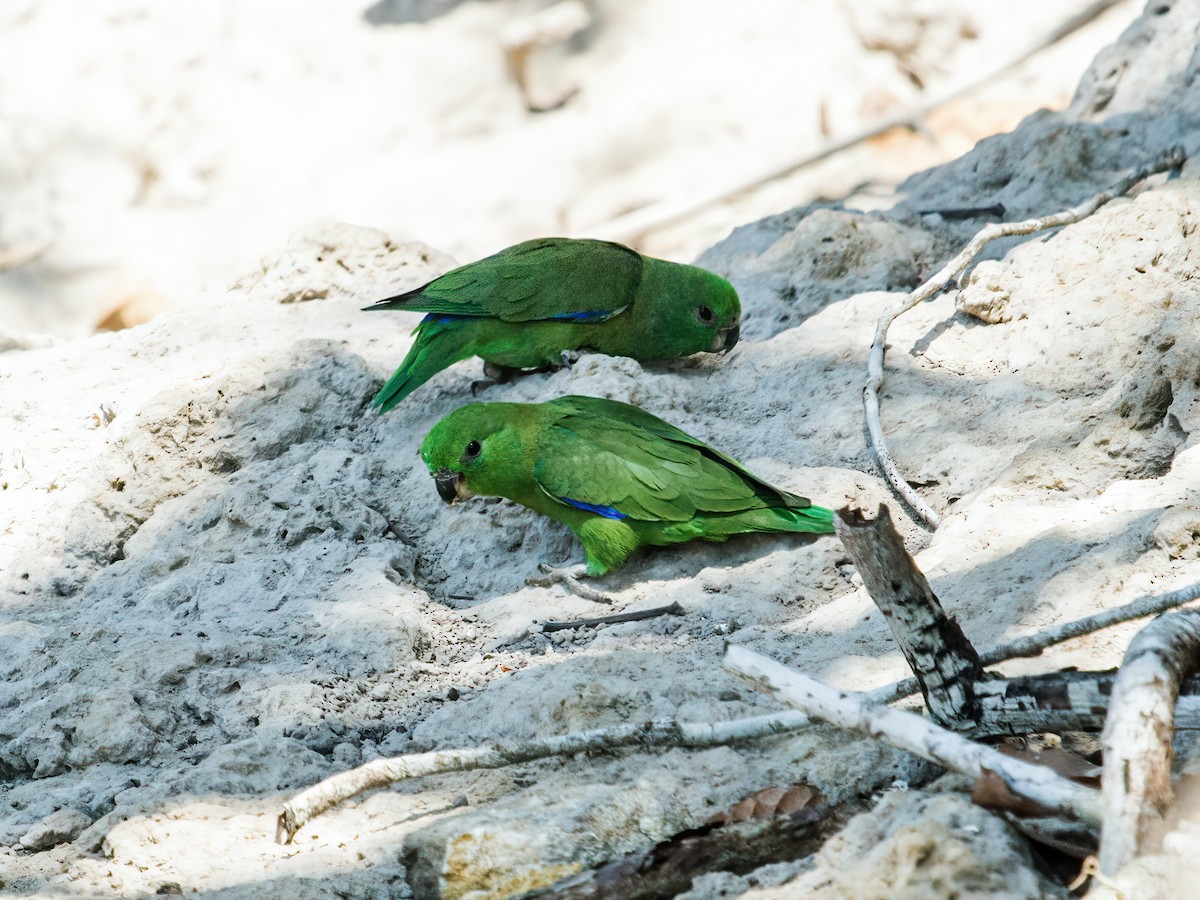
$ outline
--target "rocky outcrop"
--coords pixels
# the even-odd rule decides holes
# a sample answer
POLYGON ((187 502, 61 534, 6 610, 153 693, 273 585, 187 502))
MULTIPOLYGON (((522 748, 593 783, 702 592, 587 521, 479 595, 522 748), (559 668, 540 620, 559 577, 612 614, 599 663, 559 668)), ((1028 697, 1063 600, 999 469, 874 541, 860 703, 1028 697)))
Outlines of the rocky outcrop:
MULTIPOLYGON (((359 312, 367 301, 423 282, 452 263, 425 245, 395 243, 378 231, 341 226, 307 232, 224 295, 117 334, 0 354, 0 644, 0 841, 31 886, 116 894, 167 889, 325 896, 335 889, 395 896, 506 896, 670 835, 762 787, 808 780, 832 799, 925 777, 914 759, 825 728, 732 749, 551 761, 419 782, 361 799, 307 827, 293 849, 269 841, 281 794, 373 757, 665 717, 719 720, 773 709, 719 670, 724 640, 740 642, 844 686, 873 687, 903 672, 884 623, 854 587, 837 541, 755 537, 646 554, 605 584, 621 609, 679 600, 686 616, 545 637, 531 623, 595 613, 589 602, 523 583, 539 563, 579 556, 569 532, 505 502, 441 505, 415 450, 435 420, 471 398, 478 362, 451 367, 383 418, 367 409, 373 391, 405 352, 414 316, 359 312), (78 844, 29 856, 52 838, 28 838, 65 809, 77 812, 69 829, 44 832, 78 844)), ((1200 181, 1193 161, 1175 181, 1157 181, 1059 233, 998 246, 958 298, 945 294, 899 320, 891 331, 882 414, 899 467, 946 519, 936 534, 906 529, 942 602, 980 644, 1196 579, 1200 469, 1200 295, 1193 286, 1200 253, 1200 181)), ((1082 199, 1170 144, 1200 154, 1195 91, 1174 91, 1199 73, 1177 36, 1200 22, 1200 3, 1177 3, 1161 14, 1150 8, 1118 49, 1102 56, 1067 114, 1042 113, 951 164, 910 179, 905 201, 886 214, 804 209, 745 227, 703 257, 744 293, 746 338, 728 358, 657 366, 587 355, 571 369, 485 389, 487 399, 534 400, 578 392, 635 402, 738 456, 768 479, 827 504, 888 498, 863 445, 860 391, 870 333, 892 296, 928 275, 976 226, 923 211, 1002 202, 1011 217, 1045 213, 1082 199)), ((951 797, 909 796, 904 812, 861 827, 890 847, 862 864, 886 866, 934 841, 946 867, 960 860, 988 886, 1006 864, 976 840, 1022 852, 1001 823, 951 797), (951 813, 981 830, 945 837, 951 813)), ((1129 629, 1083 640, 1038 659, 1037 667, 1116 664, 1129 629)), ((1023 858, 1014 894, 1036 893, 1038 877, 1023 858)), ((857 851, 828 849, 820 864, 837 869, 857 851)))

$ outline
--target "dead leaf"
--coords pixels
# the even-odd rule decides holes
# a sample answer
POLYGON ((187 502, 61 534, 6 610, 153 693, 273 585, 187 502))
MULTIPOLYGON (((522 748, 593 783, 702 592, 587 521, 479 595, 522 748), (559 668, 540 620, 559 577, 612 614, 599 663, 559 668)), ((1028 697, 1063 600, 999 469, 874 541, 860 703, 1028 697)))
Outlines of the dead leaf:
POLYGON ((769 819, 777 816, 790 815, 807 808, 815 807, 824 801, 818 789, 803 783, 798 783, 788 787, 775 787, 763 789, 740 800, 727 810, 714 815, 707 820, 706 825, 720 826, 757 819, 769 819))

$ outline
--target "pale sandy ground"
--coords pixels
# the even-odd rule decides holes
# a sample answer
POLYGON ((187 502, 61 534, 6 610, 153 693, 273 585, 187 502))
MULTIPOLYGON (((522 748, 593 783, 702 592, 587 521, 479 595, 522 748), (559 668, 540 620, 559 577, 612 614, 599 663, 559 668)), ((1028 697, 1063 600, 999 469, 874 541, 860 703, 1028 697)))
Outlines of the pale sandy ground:
MULTIPOLYGON (((746 747, 578 758, 426 780, 367 796, 308 825, 291 848, 272 843, 273 817, 284 797, 332 772, 380 756, 674 716, 720 721, 775 709, 719 669, 725 641, 736 641, 843 686, 869 688, 903 674, 902 661, 878 612, 855 589, 844 552, 833 538, 808 543, 763 536, 645 555, 605 583, 620 610, 679 600, 685 617, 543 637, 532 622, 595 614, 595 605, 557 591, 525 587, 538 562, 578 559, 579 547, 558 527, 505 502, 444 508, 414 450, 432 423, 469 398, 478 363, 464 363, 435 378, 394 413, 377 418, 365 408, 378 384, 407 348, 410 318, 360 315, 358 307, 381 294, 420 283, 451 264, 449 252, 511 237, 456 230, 451 219, 404 218, 381 194, 383 158, 359 168, 338 164, 393 219, 318 207, 328 184, 291 179, 285 192, 247 163, 192 213, 235 236, 204 263, 264 255, 229 291, 182 303, 148 325, 59 345, 0 353, 0 889, 19 896, 142 896, 168 890, 222 897, 506 897, 697 824, 752 790, 809 779, 832 799, 883 791, 887 800, 810 863, 749 877, 708 876, 692 897, 850 895, 879 884, 881 896, 1037 896, 1055 890, 1034 868, 1022 841, 958 795, 888 790, 928 773, 913 758, 824 728, 746 747), (282 253, 259 231, 328 213, 385 226, 393 233, 339 224, 302 229, 282 253)), ((956 311, 953 293, 907 315, 892 330, 883 418, 898 462, 946 523, 933 535, 902 519, 904 533, 945 604, 980 645, 1200 579, 1199 190, 1195 164, 1055 236, 1007 243, 968 294, 1005 293, 1011 318, 993 326, 956 311)), ((1104 51, 1065 113, 1035 115, 1014 131, 903 183, 888 214, 799 209, 737 229, 701 260, 728 275, 745 299, 745 342, 725 359, 642 367, 633 361, 586 356, 572 370, 530 377, 488 392, 488 399, 540 400, 575 391, 636 402, 742 458, 766 478, 833 506, 850 499, 891 502, 863 444, 860 389, 873 322, 897 295, 933 269, 979 224, 944 221, 918 211, 1002 201, 1014 217, 1053 211, 1107 185, 1172 143, 1200 153, 1200 98, 1184 89, 1200 75, 1193 57, 1200 2, 1149 11, 1117 50, 1104 51)), ((443 193, 473 229, 496 228, 519 184, 487 179, 446 148, 426 180, 406 182, 414 192, 443 193)), ((1135 625, 1082 640, 1007 671, 1115 666, 1135 625)), ((146 212, 137 226, 114 218, 109 238, 134 247, 133 232, 165 242, 156 260, 196 227, 146 212)), ((470 22, 478 41, 502 4, 468 4, 422 27, 432 34, 470 22)), ((528 228, 573 195, 547 169, 546 193, 523 205, 528 228)), ((229 18, 191 20, 182 44, 228 33, 229 18)), ((69 289, 37 266, 12 274, 27 290, 69 289)), ((49 27, 67 12, 28 7, 22 28, 49 27)), ((260 27, 300 35, 300 18, 261 14, 260 27)), ((597 219, 618 212, 618 189, 593 195, 597 219)), ((786 139, 793 122, 762 124, 753 140, 786 139)), ((332 153, 336 128, 309 129, 313 145, 332 153)), ((696 131, 677 146, 719 145, 719 131, 696 131)), ((783 29, 755 24, 766 57, 783 29)), ((337 40, 337 29, 303 32, 314 47, 337 40)), ((351 55, 321 56, 335 71, 354 72, 351 55)), ((186 253, 177 265, 201 283, 208 276, 186 253)), ((381 33, 427 49, 411 27, 381 33)), ((164 13, 136 13, 124 24, 135 31, 164 13)), ((253 60, 252 44, 220 43, 253 60)))

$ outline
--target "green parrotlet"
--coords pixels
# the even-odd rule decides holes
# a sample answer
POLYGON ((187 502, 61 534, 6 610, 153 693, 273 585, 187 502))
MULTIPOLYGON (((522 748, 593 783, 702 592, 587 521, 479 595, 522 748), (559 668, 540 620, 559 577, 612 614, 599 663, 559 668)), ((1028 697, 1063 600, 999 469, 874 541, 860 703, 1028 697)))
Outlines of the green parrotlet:
POLYGON ((751 532, 833 533, 832 511, 764 482, 732 458, 638 407, 611 400, 581 396, 567 396, 542 403, 471 403, 440 420, 423 440, 419 453, 434 478, 439 495, 450 504, 477 494, 506 497, 565 524, 581 539, 588 564, 549 572, 553 576, 533 583, 565 581, 584 596, 601 599, 574 581, 579 575, 600 576, 621 566, 634 551, 649 545, 663 546, 698 539, 722 541, 733 535, 751 532))
POLYGON ((623 245, 597 240, 542 238, 515 245, 485 259, 456 268, 420 288, 370 305, 367 310, 402 310, 428 313, 415 330, 416 339, 405 359, 373 400, 382 413, 388 411, 440 370, 473 355, 483 358, 487 374, 503 378, 518 370, 559 366, 572 351, 587 350, 646 361, 675 359, 701 352, 729 351, 738 340, 741 307, 736 291, 725 279, 701 268, 646 257, 623 245))

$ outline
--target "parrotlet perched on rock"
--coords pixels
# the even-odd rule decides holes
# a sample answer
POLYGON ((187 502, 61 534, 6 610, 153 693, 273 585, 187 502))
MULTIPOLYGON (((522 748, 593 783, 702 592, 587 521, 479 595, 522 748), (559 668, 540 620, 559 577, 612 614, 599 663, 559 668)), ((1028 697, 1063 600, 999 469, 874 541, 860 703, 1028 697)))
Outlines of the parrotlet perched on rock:
POLYGON ((731 457, 637 407, 611 400, 581 396, 567 396, 543 403, 472 403, 453 412, 437 423, 421 443, 420 454, 434 478, 439 495, 450 504, 477 494, 503 496, 568 525, 583 542, 587 565, 547 571, 550 577, 532 582, 542 584, 565 580, 580 595, 602 599, 575 581, 581 575, 600 576, 621 566, 634 551, 649 545, 667 545, 698 539, 722 542, 732 535, 753 532, 833 533, 832 512, 764 482, 731 457))
POLYGON ((385 413, 440 370, 474 355, 484 359, 486 374, 503 380, 516 370, 561 366, 565 355, 582 349, 645 361, 675 359, 701 352, 729 351, 738 341, 741 306, 735 289, 723 278, 700 268, 646 257, 623 245, 597 240, 545 238, 521 243, 482 260, 454 269, 420 288, 374 304, 366 310, 403 310, 429 313, 415 328, 416 340, 401 365, 376 396, 373 404, 385 413))

